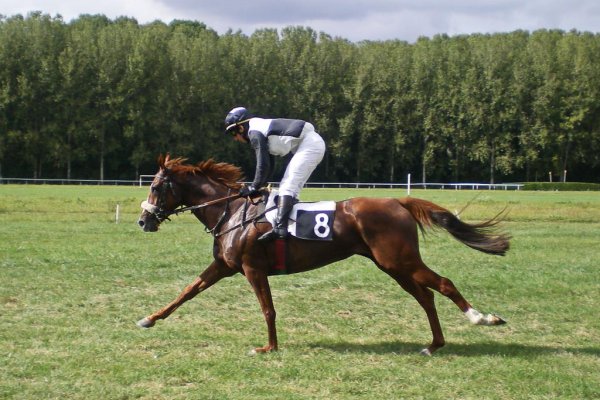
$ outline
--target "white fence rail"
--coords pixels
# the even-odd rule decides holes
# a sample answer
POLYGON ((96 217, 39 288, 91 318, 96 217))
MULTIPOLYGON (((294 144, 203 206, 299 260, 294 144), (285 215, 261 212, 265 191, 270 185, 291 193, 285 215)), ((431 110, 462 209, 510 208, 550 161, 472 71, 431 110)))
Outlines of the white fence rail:
MULTIPOLYGON (((314 188, 374 188, 405 189, 408 191, 411 189, 436 189, 459 190, 522 190, 523 184, 511 183, 490 184, 480 183, 367 183, 329 182, 309 182, 304 186, 314 188)), ((0 178, 0 184, 41 184, 64 185, 103 185, 140 186, 149 185, 155 175, 140 175, 139 179, 135 180, 94 180, 72 179, 37 179, 15 178, 0 178)), ((274 186, 279 182, 271 182, 274 186)))
POLYGON ((341 183, 329 182, 325 183, 313 182, 309 182, 304 186, 308 187, 325 188, 387 188, 398 189, 402 188, 421 189, 449 189, 460 190, 464 189, 475 190, 520 190, 524 184, 510 183, 495 184, 473 183, 388 183, 341 183))
POLYGON ((0 184, 16 184, 55 185, 111 185, 132 186, 136 186, 139 184, 139 180, 102 180, 80 179, 40 178, 36 179, 30 178, 0 178, 0 184))

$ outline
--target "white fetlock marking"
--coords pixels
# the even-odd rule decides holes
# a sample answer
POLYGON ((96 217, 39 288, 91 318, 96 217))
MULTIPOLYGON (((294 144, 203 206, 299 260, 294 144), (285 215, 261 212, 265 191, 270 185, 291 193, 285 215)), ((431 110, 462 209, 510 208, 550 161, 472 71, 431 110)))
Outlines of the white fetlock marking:
POLYGON ((485 326, 494 325, 497 323, 498 319, 497 317, 491 314, 487 314, 485 315, 476 310, 470 307, 465 313, 470 322, 477 325, 487 325, 485 326))
POLYGON ((469 308, 465 313, 465 314, 470 321, 472 323, 478 325, 486 325, 486 316, 485 316, 477 310, 472 308, 469 308))
POLYGON ((483 318, 483 315, 478 311, 472 308, 470 308, 465 312, 465 316, 469 319, 471 323, 476 324, 480 324, 480 322, 483 318))
POLYGON ((420 355, 425 356, 430 356, 432 355, 429 349, 428 348, 424 348, 426 349, 421 350, 420 355))

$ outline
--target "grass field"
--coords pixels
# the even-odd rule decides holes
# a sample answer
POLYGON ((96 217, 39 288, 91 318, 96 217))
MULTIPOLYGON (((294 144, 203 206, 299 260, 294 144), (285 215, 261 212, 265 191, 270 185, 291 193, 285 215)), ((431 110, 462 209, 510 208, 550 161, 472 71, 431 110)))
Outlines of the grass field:
MULTIPOLYGON (((491 217, 506 207, 510 210, 504 228, 513 235, 512 248, 506 257, 493 257, 469 249, 442 232, 429 235, 420 243, 424 260, 433 270, 452 279, 464 296, 479 310, 501 314, 509 323, 499 327, 472 326, 450 300, 435 296, 448 345, 430 358, 417 354, 431 339, 425 314, 412 298, 366 259, 355 257, 309 273, 271 278, 279 328, 280 352, 251 357, 247 351, 266 342, 266 327, 255 296, 242 275, 224 280, 148 331, 136 328, 135 321, 171 301, 211 260, 211 238, 190 214, 176 217, 156 234, 143 234, 135 224, 146 190, 134 187, 0 185, 0 399, 550 399, 600 399, 600 192, 413 191, 411 196, 429 199, 454 211, 473 201, 461 217, 470 222, 491 217), (120 223, 115 223, 115 205, 120 204, 120 223)), ((303 191, 304 200, 337 199, 358 196, 402 197, 403 190, 336 190, 314 189, 303 191)))

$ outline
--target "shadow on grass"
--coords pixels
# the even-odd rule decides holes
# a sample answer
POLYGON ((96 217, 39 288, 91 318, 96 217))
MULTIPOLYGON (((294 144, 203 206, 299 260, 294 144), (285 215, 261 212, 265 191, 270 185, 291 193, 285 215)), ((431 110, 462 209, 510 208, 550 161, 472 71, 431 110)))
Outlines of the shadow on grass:
MULTIPOLYGON (((566 347, 535 345, 531 345, 512 343, 511 344, 491 342, 479 342, 481 343, 463 344, 446 343, 446 346, 435 353, 441 355, 445 354, 465 357, 486 356, 530 357, 566 354, 581 355, 586 355, 600 357, 600 347, 566 347)), ((335 342, 316 342, 308 345, 314 349, 324 349, 341 353, 361 353, 384 354, 392 353, 409 355, 419 353, 425 346, 424 342, 420 344, 395 341, 393 342, 367 343, 335 342)))

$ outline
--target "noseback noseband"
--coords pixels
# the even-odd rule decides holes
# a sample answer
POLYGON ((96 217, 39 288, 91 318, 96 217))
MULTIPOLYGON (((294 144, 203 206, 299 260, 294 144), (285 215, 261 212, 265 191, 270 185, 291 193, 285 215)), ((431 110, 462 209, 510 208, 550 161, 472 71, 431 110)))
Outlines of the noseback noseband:
POLYGON ((158 219, 159 222, 163 222, 165 220, 170 220, 169 216, 173 214, 173 211, 168 211, 165 209, 166 205, 167 190, 170 189, 173 196, 176 197, 176 193, 173 185, 171 180, 161 174, 161 176, 157 176, 157 179, 162 182, 158 196, 158 204, 156 205, 151 204, 146 200, 141 203, 141 208, 158 219))

